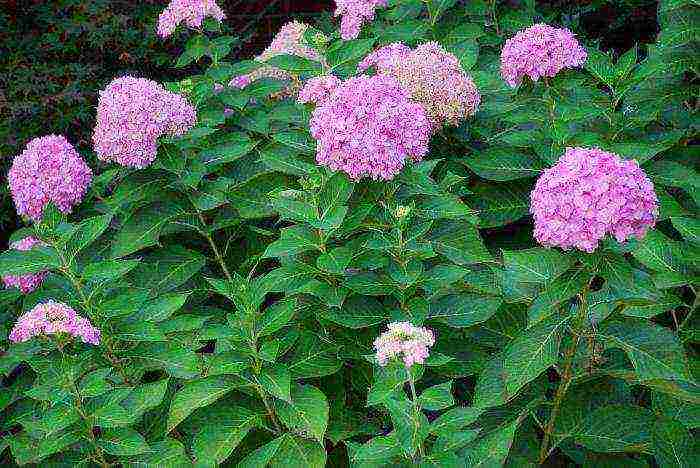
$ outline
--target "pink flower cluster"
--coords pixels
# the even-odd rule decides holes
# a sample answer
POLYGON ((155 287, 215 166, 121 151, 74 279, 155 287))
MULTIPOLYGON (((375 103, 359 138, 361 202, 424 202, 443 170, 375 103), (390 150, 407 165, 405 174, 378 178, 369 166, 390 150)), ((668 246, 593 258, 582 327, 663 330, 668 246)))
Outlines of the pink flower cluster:
POLYGON ((427 328, 414 326, 409 322, 393 322, 388 325, 388 330, 375 339, 374 344, 377 360, 381 366, 385 366, 391 360, 395 358, 401 357, 406 367, 410 367, 415 363, 422 364, 429 355, 429 348, 433 346, 435 342, 435 338, 433 332, 427 328))
POLYGON ((100 337, 100 331, 96 328, 85 318, 80 316, 69 306, 59 302, 49 301, 45 303, 37 304, 34 308, 20 317, 10 333, 9 340, 15 342, 23 342, 35 337, 43 335, 52 335, 62 333, 68 334, 80 339, 85 343, 99 345, 100 337))
POLYGON ((161 13, 158 20, 157 32, 160 37, 165 38, 169 37, 183 21, 190 29, 197 29, 201 27, 205 18, 209 16, 220 22, 225 18, 224 12, 213 0, 172 0, 168 6, 161 13))
MULTIPOLYGON (((425 110, 418 104, 411 102, 408 93, 395 78, 387 75, 363 76, 348 79, 341 84, 315 108, 310 121, 310 132, 317 141, 317 162, 334 170, 344 171, 354 180, 367 176, 376 179, 392 179, 403 167, 406 159, 420 160, 427 152, 431 129, 425 110)), ((303 90, 302 94, 309 95, 317 91, 318 81, 311 81, 309 90, 303 90)))
POLYGON ((612 234, 620 243, 631 237, 642 238, 655 223, 658 212, 658 202, 653 185, 635 160, 622 160, 618 155, 595 148, 567 148, 567 149, 556 165, 544 171, 531 194, 531 212, 534 216, 534 235, 538 242, 545 246, 558 246, 566 250, 573 247, 588 252, 593 252, 606 234, 612 234))
MULTIPOLYGON (((42 272, 22 274, 23 275, 7 275, 2 277, 3 282, 7 288, 15 287, 21 290, 22 293, 27 294, 37 289, 41 285, 47 274, 46 270, 42 272)), ((43 244, 39 240, 32 236, 29 236, 10 244, 10 249, 21 251, 26 251, 31 250, 34 246, 43 244)))
POLYGON ((319 104, 323 101, 342 83, 340 79, 333 75, 324 75, 318 77, 312 78, 308 80, 300 91, 297 99, 301 104, 310 103, 314 103, 319 104))
POLYGON ((554 77, 561 69, 577 67, 583 65, 588 57, 586 51, 575 38, 572 32, 564 28, 557 28, 544 24, 537 24, 520 31, 512 38, 507 40, 502 50, 501 57, 501 74, 504 80, 512 87, 517 87, 525 76, 529 76, 533 81, 537 81, 541 77, 554 77))
POLYGON ((8 175, 9 187, 18 213, 35 221, 41 220, 44 207, 51 201, 62 213, 70 213, 74 205, 80 203, 92 180, 92 171, 65 137, 56 135, 49 135, 31 140, 21 154, 15 157, 8 175))
MULTIPOLYGON (((292 55, 320 62, 324 60, 315 49, 304 43, 304 35, 310 26, 300 22, 292 21, 282 26, 268 47, 253 60, 260 62, 264 62, 275 56, 282 55, 292 55)), ((269 78, 281 80, 292 80, 290 87, 273 97, 280 97, 293 96, 298 92, 300 85, 297 76, 273 66, 269 65, 264 65, 249 74, 236 76, 229 82, 229 86, 242 89, 252 82, 262 78, 269 78)))
POLYGON ((420 45, 413 50, 401 43, 394 43, 381 48, 367 56, 358 66, 360 72, 374 66, 379 73, 393 75, 409 91, 413 100, 420 103, 425 108, 429 118, 435 129, 445 124, 456 126, 463 120, 475 113, 480 102, 480 95, 473 81, 463 70, 457 57, 446 51, 437 42, 429 42, 420 45))
POLYGON ((125 76, 114 80, 100 93, 97 110, 97 121, 93 136, 93 142, 98 158, 104 161, 112 161, 127 167, 143 168, 151 164, 156 158, 159 137, 163 135, 177 136, 186 133, 196 122, 196 110, 186 99, 179 95, 168 91, 158 83, 150 80, 125 76))
POLYGON ((336 0, 336 5, 335 16, 342 16, 341 21, 341 36, 343 40, 356 39, 359 35, 361 26, 366 22, 372 21, 375 16, 375 10, 380 7, 386 7, 389 0, 336 0))

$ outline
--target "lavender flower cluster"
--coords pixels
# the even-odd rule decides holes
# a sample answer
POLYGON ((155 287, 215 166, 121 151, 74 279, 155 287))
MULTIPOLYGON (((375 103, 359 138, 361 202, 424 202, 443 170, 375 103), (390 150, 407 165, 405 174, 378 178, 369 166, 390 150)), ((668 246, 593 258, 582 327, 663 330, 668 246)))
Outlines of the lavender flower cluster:
POLYGON ((214 0, 172 0, 167 7, 163 10, 158 19, 157 32, 160 37, 165 38, 169 37, 181 23, 185 23, 190 29, 197 29, 201 28, 203 22, 206 17, 212 17, 220 23, 225 17, 223 10, 216 4, 214 0))
MULTIPOLYGON (((320 62, 324 60, 315 49, 304 43, 304 35, 309 26, 304 23, 293 21, 282 26, 268 47, 253 60, 260 62, 264 62, 275 56, 282 55, 292 55, 320 62)), ((293 96, 297 94, 301 85, 296 75, 270 65, 263 65, 249 74, 236 76, 229 82, 229 86, 242 89, 252 82, 262 78, 267 78, 292 81, 289 87, 273 96, 279 98, 293 96)))
POLYGON ((380 335, 373 343, 378 362, 381 366, 385 366, 392 360, 401 357, 406 367, 410 367, 414 364, 423 364, 429 355, 429 349, 435 344, 435 338, 433 332, 427 328, 415 326, 409 322, 393 322, 388 325, 388 330, 380 335))
MULTIPOLYGON (((408 91, 393 77, 386 75, 362 76, 351 78, 340 84, 315 108, 310 121, 311 134, 317 141, 317 162, 334 170, 344 171, 354 180, 367 176, 376 179, 391 179, 403 168, 406 159, 420 160, 427 152, 431 129, 425 110, 418 104, 411 102, 408 91)), ((312 81, 309 89, 301 91, 305 97, 318 91, 318 81, 312 81)))
POLYGON ((320 104, 342 83, 340 79, 333 75, 324 75, 318 77, 312 78, 308 80, 300 91, 297 100, 301 103, 313 103, 320 104))
POLYGON ((56 135, 49 135, 31 140, 23 152, 15 157, 8 175, 10 191, 18 213, 35 221, 41 220, 44 208, 51 201, 62 213, 70 213, 73 206, 79 203, 86 192, 92 180, 92 171, 65 137, 56 135))
POLYGON ((433 127, 437 129, 445 124, 455 126, 471 115, 475 113, 480 102, 480 95, 473 81, 463 70, 457 57, 446 51, 437 42, 427 42, 419 45, 416 49, 412 49, 401 43, 394 43, 381 48, 365 57, 358 66, 360 72, 374 66, 378 72, 396 77, 401 84, 409 91, 413 100, 421 104, 425 109, 433 127))
POLYGON ((163 135, 178 136, 188 131, 196 123, 196 110, 186 99, 179 95, 168 91, 158 83, 150 80, 126 76, 114 80, 100 93, 97 110, 97 121, 93 136, 94 147, 99 159, 108 162, 112 161, 124 166, 136 168, 143 168, 151 164, 156 158, 159 137, 163 135))
POLYGON ((79 338, 85 343, 99 345, 100 339, 100 331, 92 325, 88 319, 80 316, 69 306, 59 302, 49 301, 36 305, 33 309, 19 317, 17 322, 9 334, 9 339, 15 343, 27 341, 34 337, 59 334, 63 333, 79 338))
POLYGON ((504 80, 512 87, 517 87, 526 75, 536 82, 542 77, 553 77, 564 68, 571 68, 583 65, 587 58, 586 50, 578 43, 572 32, 564 28, 557 28, 544 24, 537 24, 520 31, 512 38, 507 40, 502 50, 501 57, 501 74, 504 80))
MULTIPOLYGON (((8 288, 17 287, 22 293, 27 294, 37 289, 41 284, 45 278, 48 272, 43 271, 36 273, 30 273, 19 275, 6 275, 1 278, 7 289, 8 288)), ((36 246, 42 244, 39 240, 32 236, 29 236, 10 244, 10 249, 21 251, 26 251, 30 250, 36 246)))
POLYGON ((631 237, 642 238, 655 223, 658 212, 658 202, 653 185, 634 160, 623 160, 618 155, 595 148, 574 148, 567 149, 556 165, 544 171, 531 194, 531 210, 535 223, 534 237, 544 246, 558 246, 567 250, 573 247, 588 252, 593 252, 606 234, 612 234, 620 243, 631 237))
POLYGON ((373 20, 375 16, 375 9, 388 6, 388 0, 336 0, 336 9, 334 13, 335 16, 341 16, 341 25, 340 29, 342 40, 348 40, 358 38, 361 27, 365 22, 369 22, 373 20))

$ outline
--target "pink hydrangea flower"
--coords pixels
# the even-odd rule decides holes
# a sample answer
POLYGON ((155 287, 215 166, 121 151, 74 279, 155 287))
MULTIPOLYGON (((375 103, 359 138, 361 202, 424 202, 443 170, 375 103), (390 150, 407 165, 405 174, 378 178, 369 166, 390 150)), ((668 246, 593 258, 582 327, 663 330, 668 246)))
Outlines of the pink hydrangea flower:
POLYGON ((401 43, 394 43, 381 48, 367 56, 358 66, 360 72, 374 66, 379 73, 392 75, 409 91, 413 100, 420 103, 425 108, 432 125, 436 129, 445 124, 456 126, 463 120, 475 113, 480 102, 480 95, 470 76, 464 72, 457 57, 446 51, 437 42, 429 42, 420 45, 413 50, 401 43))
POLYGON ((389 0, 336 0, 336 9, 334 13, 335 16, 341 16, 341 26, 340 30, 342 39, 347 40, 356 39, 359 35, 361 26, 366 22, 371 22, 375 16, 375 9, 387 6, 389 0))
POLYGON ((518 86, 524 77, 528 76, 534 81, 538 81, 540 77, 554 77, 561 69, 577 67, 583 65, 588 57, 586 51, 578 42, 570 30, 563 28, 557 28, 544 24, 537 24, 520 31, 512 38, 507 40, 502 50, 501 57, 501 74, 504 80, 512 87, 518 86))
POLYGON ((328 97, 341 83, 340 79, 333 75, 325 75, 313 78, 307 81, 304 86, 300 91, 297 100, 301 103, 320 103, 328 97))
POLYGON ((225 17, 223 10, 216 4, 214 0, 172 0, 159 16, 157 30, 158 35, 163 38, 169 37, 181 23, 185 23, 190 29, 199 29, 206 17, 212 17, 219 22, 223 21, 225 17))
MULTIPOLYGON (((23 294, 27 294, 37 289, 41 284, 45 278, 48 272, 43 271, 36 273, 30 273, 19 275, 7 275, 2 277, 3 282, 7 288, 17 287, 23 294)), ((10 249, 13 249, 21 251, 26 251, 31 249, 37 245, 43 245, 39 240, 32 236, 29 236, 10 244, 10 249)))
MULTIPOLYGON (((314 110, 310 122, 311 135, 317 140, 317 162, 334 170, 345 171, 354 181, 366 176, 375 179, 392 179, 402 169, 407 158, 419 160, 427 153, 431 127, 424 109, 418 104, 411 102, 408 93, 395 78, 387 75, 353 77, 342 83, 314 110)), ((311 86, 316 87, 315 81, 311 86)))
POLYGON ((59 302, 50 301, 38 304, 34 308, 20 317, 10 333, 9 340, 15 342, 23 342, 42 335, 52 335, 62 333, 68 334, 80 339, 85 343, 99 345, 100 337, 100 331, 96 328, 86 319, 80 316, 69 306, 59 302))
POLYGON ((114 80, 100 93, 97 110, 97 122, 93 135, 93 142, 98 158, 104 161, 117 163, 126 167, 143 168, 151 164, 156 158, 159 137, 163 135, 178 136, 187 132, 196 122, 196 110, 186 99, 179 95, 168 91, 158 83, 150 80, 126 76, 114 80))
MULTIPOLYGON (((253 59, 258 62, 265 62, 271 58, 280 55, 292 55, 323 63, 324 59, 315 49, 305 43, 304 36, 309 27, 306 23, 292 21, 282 26, 269 45, 261 54, 253 59)), ((287 81, 291 81, 290 85, 283 90, 271 96, 275 98, 282 98, 296 96, 301 86, 299 77, 294 74, 270 65, 263 65, 252 72, 244 75, 237 76, 230 80, 229 86, 242 89, 258 79, 267 78, 287 81)))
POLYGON ((390 360, 397 358, 402 358, 406 367, 410 367, 414 364, 423 364, 429 355, 429 349, 435 344, 435 338, 433 332, 427 328, 414 326, 409 322, 393 322, 388 325, 388 330, 375 339, 374 346, 378 363, 382 366, 386 366, 390 360))
POLYGON ((567 149, 556 165, 544 171, 531 194, 531 212, 534 217, 534 236, 540 244, 550 247, 557 246, 567 250, 573 247, 588 252, 593 252, 606 234, 612 234, 620 243, 631 237, 642 238, 655 223, 658 213, 658 202, 653 185, 635 160, 622 160, 618 155, 595 148, 567 148, 567 149))
POLYGON ((49 135, 31 140, 21 154, 15 157, 8 175, 9 187, 18 213, 35 221, 41 220, 44 207, 51 201, 62 213, 71 213, 72 207, 81 202, 92 180, 92 171, 65 137, 56 135, 49 135))

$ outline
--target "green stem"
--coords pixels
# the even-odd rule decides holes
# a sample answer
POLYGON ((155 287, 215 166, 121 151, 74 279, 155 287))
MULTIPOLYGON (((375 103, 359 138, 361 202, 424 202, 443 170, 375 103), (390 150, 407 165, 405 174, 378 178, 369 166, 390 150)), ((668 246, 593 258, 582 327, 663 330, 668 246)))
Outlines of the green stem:
MULTIPOLYGON (((415 384, 413 376, 411 372, 410 367, 406 367, 412 398, 412 403, 415 421, 416 426, 420 424, 421 420, 421 410, 419 405, 415 388, 415 384)), ((422 441, 418 445, 418 453, 420 458, 422 459, 424 455, 422 441)))
POLYGON ((207 227, 206 221, 202 213, 196 205, 190 194, 187 195, 194 208, 197 214, 199 220, 202 225, 203 229, 197 231, 207 240, 214 253, 215 257, 227 279, 230 281, 233 279, 217 246, 210 234, 206 231, 207 227))
POLYGON ((565 352, 564 359, 564 364, 561 375, 561 379, 554 398, 553 407, 546 426, 544 429, 544 434, 539 457, 539 463, 543 464, 548 457, 550 449, 549 445, 559 411, 564 398, 572 380, 573 374, 572 370, 574 357, 580 340, 580 329, 585 322, 587 309, 587 304, 586 295, 589 287, 586 287, 579 296, 580 298, 580 308, 576 318, 577 322, 572 331, 572 342, 565 352))

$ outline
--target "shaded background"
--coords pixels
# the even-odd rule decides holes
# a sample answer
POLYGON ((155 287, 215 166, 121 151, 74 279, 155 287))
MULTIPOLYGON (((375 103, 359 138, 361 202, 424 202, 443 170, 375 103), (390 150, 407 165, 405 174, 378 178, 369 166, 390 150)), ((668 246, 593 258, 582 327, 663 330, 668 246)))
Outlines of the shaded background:
MULTIPOLYGON (((182 27, 165 42, 155 35, 157 16, 168 2, 164 0, 0 0, 0 170, 3 184, 0 188, 0 248, 5 249, 8 235, 19 225, 4 180, 13 156, 19 153, 30 138, 51 133, 64 134, 89 160, 92 156, 90 142, 98 91, 116 76, 132 74, 160 81, 172 80, 197 72, 196 68, 174 69, 172 65, 187 37, 182 27)), ((536 2, 548 22, 565 24, 590 40, 600 40, 600 47, 618 52, 627 50, 636 43, 653 42, 658 30, 656 18, 657 2, 648 0, 541 0, 536 2)), ((331 16, 334 0, 218 0, 227 15, 223 32, 240 37, 241 42, 234 50, 231 59, 252 57, 265 48, 281 25, 294 18, 310 22, 323 15, 331 16)), ((502 8, 517 8, 522 0, 498 0, 502 8)))

